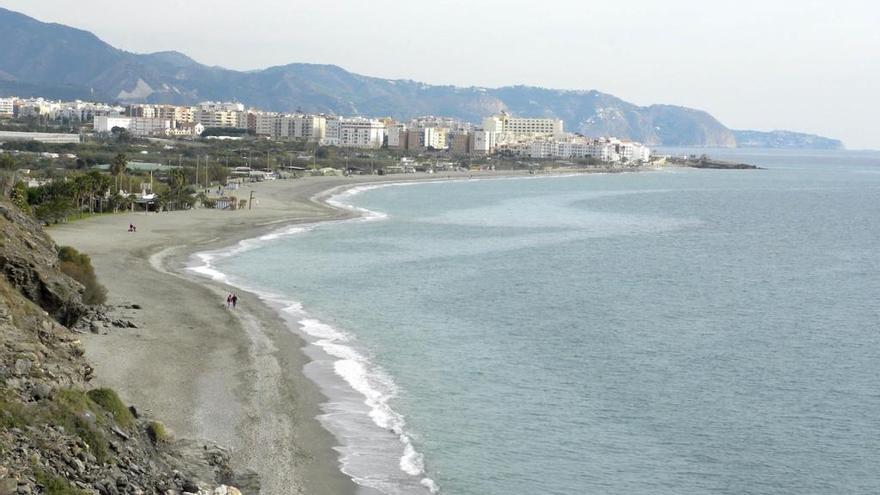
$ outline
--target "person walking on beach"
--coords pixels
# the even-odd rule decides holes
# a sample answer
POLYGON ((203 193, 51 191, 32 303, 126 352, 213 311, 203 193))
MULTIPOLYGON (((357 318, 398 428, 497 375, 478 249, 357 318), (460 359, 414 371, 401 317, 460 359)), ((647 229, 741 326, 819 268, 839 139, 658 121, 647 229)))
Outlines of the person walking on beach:
POLYGON ((236 294, 233 293, 231 297, 232 308, 235 309, 237 302, 238 298, 236 294))
POLYGON ((227 309, 229 309, 232 305, 232 299, 233 297, 231 293, 229 294, 228 294, 226 299, 227 309))

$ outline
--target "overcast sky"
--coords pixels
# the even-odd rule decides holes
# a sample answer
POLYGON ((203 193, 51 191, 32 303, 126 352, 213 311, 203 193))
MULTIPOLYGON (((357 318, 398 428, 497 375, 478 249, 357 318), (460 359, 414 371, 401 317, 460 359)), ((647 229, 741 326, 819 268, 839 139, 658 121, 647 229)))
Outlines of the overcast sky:
POLYGON ((435 84, 494 86, 521 84, 570 89, 596 89, 642 105, 665 102, 707 110, 730 128, 798 130, 843 139, 849 148, 880 148, 880 4, 877 0, 715 0, 625 0, 599 2, 588 0, 433 0, 336 0, 332 2, 285 0, 153 0, 147 3, 115 0, 0 0, 0 5, 35 17, 89 30, 114 46, 135 52, 178 50, 203 63, 237 69, 257 69, 294 62, 330 63, 363 75, 412 79, 435 84))

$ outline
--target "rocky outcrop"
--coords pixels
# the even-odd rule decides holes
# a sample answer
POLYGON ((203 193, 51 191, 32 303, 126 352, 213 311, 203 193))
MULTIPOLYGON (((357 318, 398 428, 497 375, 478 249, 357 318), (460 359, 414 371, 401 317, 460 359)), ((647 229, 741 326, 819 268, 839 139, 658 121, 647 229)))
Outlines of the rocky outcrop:
POLYGON ((7 280, 27 298, 42 308, 61 324, 68 325, 75 324, 85 310, 81 296, 84 287, 58 270, 58 260, 57 247, 36 221, 10 204, 0 201, 0 270, 7 280))
POLYGON ((140 416, 135 408, 125 406, 111 389, 91 389, 89 384, 94 374, 76 334, 61 323, 73 321, 84 313, 97 322, 102 311, 84 308, 79 298, 79 286, 59 271, 55 247, 38 225, 12 206, 0 200, 0 261, 2 265, 0 272, 0 495, 42 493, 65 494, 180 494, 187 493, 223 495, 259 492, 259 483, 254 473, 235 473, 229 465, 229 452, 218 446, 202 442, 175 439, 160 423, 140 416))

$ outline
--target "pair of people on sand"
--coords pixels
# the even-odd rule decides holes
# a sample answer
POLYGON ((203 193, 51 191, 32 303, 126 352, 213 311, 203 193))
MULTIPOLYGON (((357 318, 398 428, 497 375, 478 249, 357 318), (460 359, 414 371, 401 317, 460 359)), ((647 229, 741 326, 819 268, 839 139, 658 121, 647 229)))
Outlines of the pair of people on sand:
POLYGON ((237 303, 238 299, 237 295, 233 293, 229 293, 226 299, 227 308, 235 308, 237 303))
POLYGON ((132 224, 130 224, 129 227, 128 232, 136 232, 136 226, 135 226, 132 224))

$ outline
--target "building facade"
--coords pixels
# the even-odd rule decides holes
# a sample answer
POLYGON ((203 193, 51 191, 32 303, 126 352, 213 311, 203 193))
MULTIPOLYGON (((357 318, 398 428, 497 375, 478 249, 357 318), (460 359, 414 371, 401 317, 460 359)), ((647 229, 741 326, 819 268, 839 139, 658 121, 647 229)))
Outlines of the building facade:
POLYGON ((378 148, 384 144, 387 130, 385 124, 379 120, 360 118, 327 118, 326 123, 326 132, 321 144, 344 147, 367 148, 378 148))

